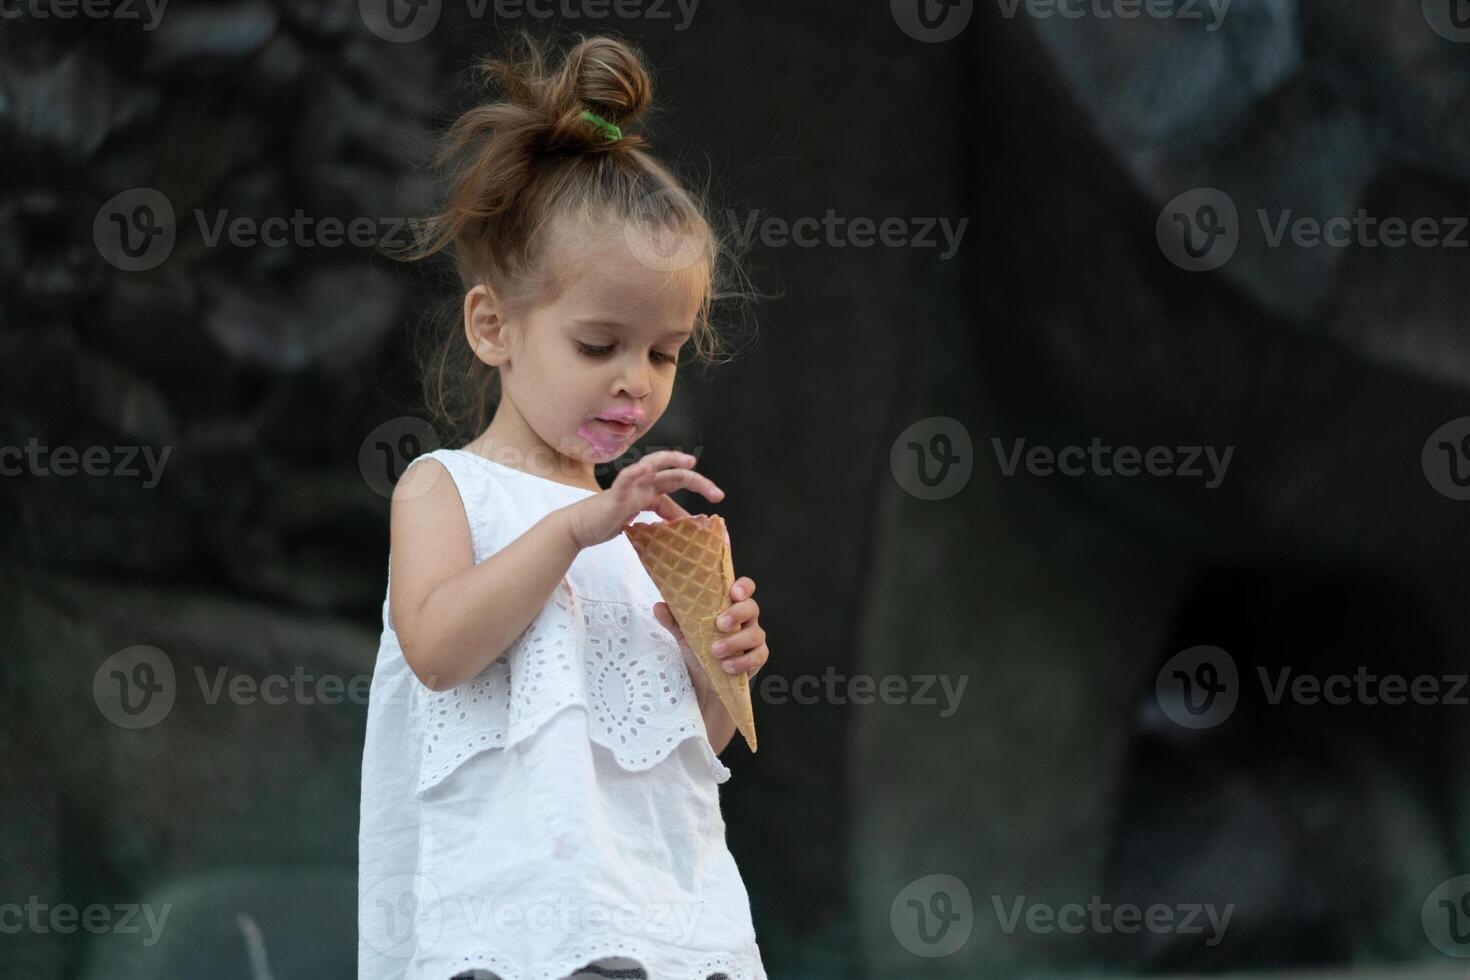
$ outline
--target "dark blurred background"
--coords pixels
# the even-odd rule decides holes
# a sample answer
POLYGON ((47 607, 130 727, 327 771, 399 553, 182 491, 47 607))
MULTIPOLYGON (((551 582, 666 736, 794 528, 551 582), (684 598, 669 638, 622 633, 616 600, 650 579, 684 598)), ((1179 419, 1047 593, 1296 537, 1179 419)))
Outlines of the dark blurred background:
POLYGON ((731 742, 722 806, 772 978, 1173 975, 1464 976, 1470 949, 1470 727, 1464 679, 1470 646, 1470 336, 1464 299, 1470 263, 1470 4, 1459 0, 873 0, 867 3, 472 3, 461 0, 10 1, 0 8, 0 736, 0 973, 23 978, 343 978, 354 973, 358 786, 366 705, 386 578, 388 490, 403 461, 445 439, 424 423, 412 359, 416 334, 446 293, 442 271, 397 265, 379 252, 434 198, 425 170, 433 132, 467 104, 466 69, 514 29, 617 34, 641 45, 658 74, 652 148, 711 195, 719 220, 746 234, 757 331, 741 357, 705 378, 687 378, 648 445, 688 447, 722 487, 737 566, 757 581, 773 659, 756 681, 762 753, 731 742), (130 702, 125 680, 164 698, 130 702))

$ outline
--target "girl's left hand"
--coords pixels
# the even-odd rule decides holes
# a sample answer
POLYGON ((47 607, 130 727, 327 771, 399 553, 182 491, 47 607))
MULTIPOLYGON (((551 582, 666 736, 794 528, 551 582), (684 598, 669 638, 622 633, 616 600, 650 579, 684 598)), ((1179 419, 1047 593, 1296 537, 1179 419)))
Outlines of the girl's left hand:
MULTIPOLYGON (((712 654, 719 659, 727 673, 749 672, 751 679, 763 667, 769 657, 766 635, 759 622, 759 606, 753 598, 755 583, 748 577, 741 577, 733 584, 730 596, 734 603, 716 619, 716 629, 723 635, 714 644, 712 654)), ((690 666, 691 675, 700 687, 701 701, 705 692, 701 689, 707 683, 702 669, 696 670, 697 660, 690 650, 666 603, 656 602, 653 611, 656 619, 674 635, 690 666)))

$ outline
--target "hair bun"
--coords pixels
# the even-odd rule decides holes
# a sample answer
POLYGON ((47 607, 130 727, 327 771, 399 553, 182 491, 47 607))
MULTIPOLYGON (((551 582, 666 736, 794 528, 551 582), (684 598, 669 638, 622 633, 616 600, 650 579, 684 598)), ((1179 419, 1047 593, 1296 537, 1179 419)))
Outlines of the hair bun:
POLYGON ((578 104, 567 108, 580 114, 581 108, 587 108, 620 126, 637 122, 652 101, 652 80, 638 55, 623 42, 607 37, 599 36, 580 41, 566 56, 563 72, 578 104))
POLYGON ((627 133, 627 128, 639 120, 652 102, 652 79, 639 53, 622 40, 604 36, 582 37, 567 51, 558 67, 548 68, 546 50, 527 34, 520 35, 525 56, 492 59, 483 64, 483 72, 498 84, 507 102, 525 112, 541 131, 540 148, 547 151, 564 150, 598 152, 645 143, 641 137, 627 133), (609 141, 605 132, 580 114, 589 110, 624 130, 623 138, 609 141))

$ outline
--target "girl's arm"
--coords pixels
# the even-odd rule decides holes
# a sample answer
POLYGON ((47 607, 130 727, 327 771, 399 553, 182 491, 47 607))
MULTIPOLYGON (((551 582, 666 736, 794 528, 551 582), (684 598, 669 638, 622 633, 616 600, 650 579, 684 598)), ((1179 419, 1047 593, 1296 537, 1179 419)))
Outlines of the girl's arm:
POLYGON ((650 509, 667 518, 677 506, 667 494, 686 487, 717 501, 724 495, 710 480, 692 471, 693 455, 660 450, 621 470, 610 488, 550 513, 481 564, 475 566, 467 515, 453 480, 438 459, 423 460, 409 469, 395 488, 391 516, 390 612, 406 663, 422 683, 431 690, 444 691, 476 677, 512 645, 543 607, 582 549, 612 539, 641 511, 650 509))
POLYGON ((553 511, 483 563, 475 566, 467 517, 453 480, 439 461, 427 459, 410 469, 395 489, 391 518, 391 615, 406 663, 424 685, 434 691, 447 690, 477 676, 505 651, 540 611, 581 550, 573 534, 570 507, 553 511))
POLYGON ((717 755, 723 751, 729 743, 737 729, 735 722, 711 688, 706 685, 699 702, 709 741, 713 750, 717 755))

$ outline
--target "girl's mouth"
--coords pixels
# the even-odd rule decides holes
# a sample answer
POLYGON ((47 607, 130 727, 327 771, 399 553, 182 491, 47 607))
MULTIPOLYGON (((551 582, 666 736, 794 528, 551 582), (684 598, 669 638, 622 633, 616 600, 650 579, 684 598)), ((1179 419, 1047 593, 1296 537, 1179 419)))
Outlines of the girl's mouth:
POLYGON ((635 424, 599 419, 595 419, 581 424, 576 433, 597 452, 604 455, 610 454, 615 455, 623 449, 638 428, 635 424))
POLYGON ((632 433, 637 427, 632 423, 600 418, 599 418, 593 421, 595 421, 605 427, 611 432, 618 435, 627 435, 632 433))

